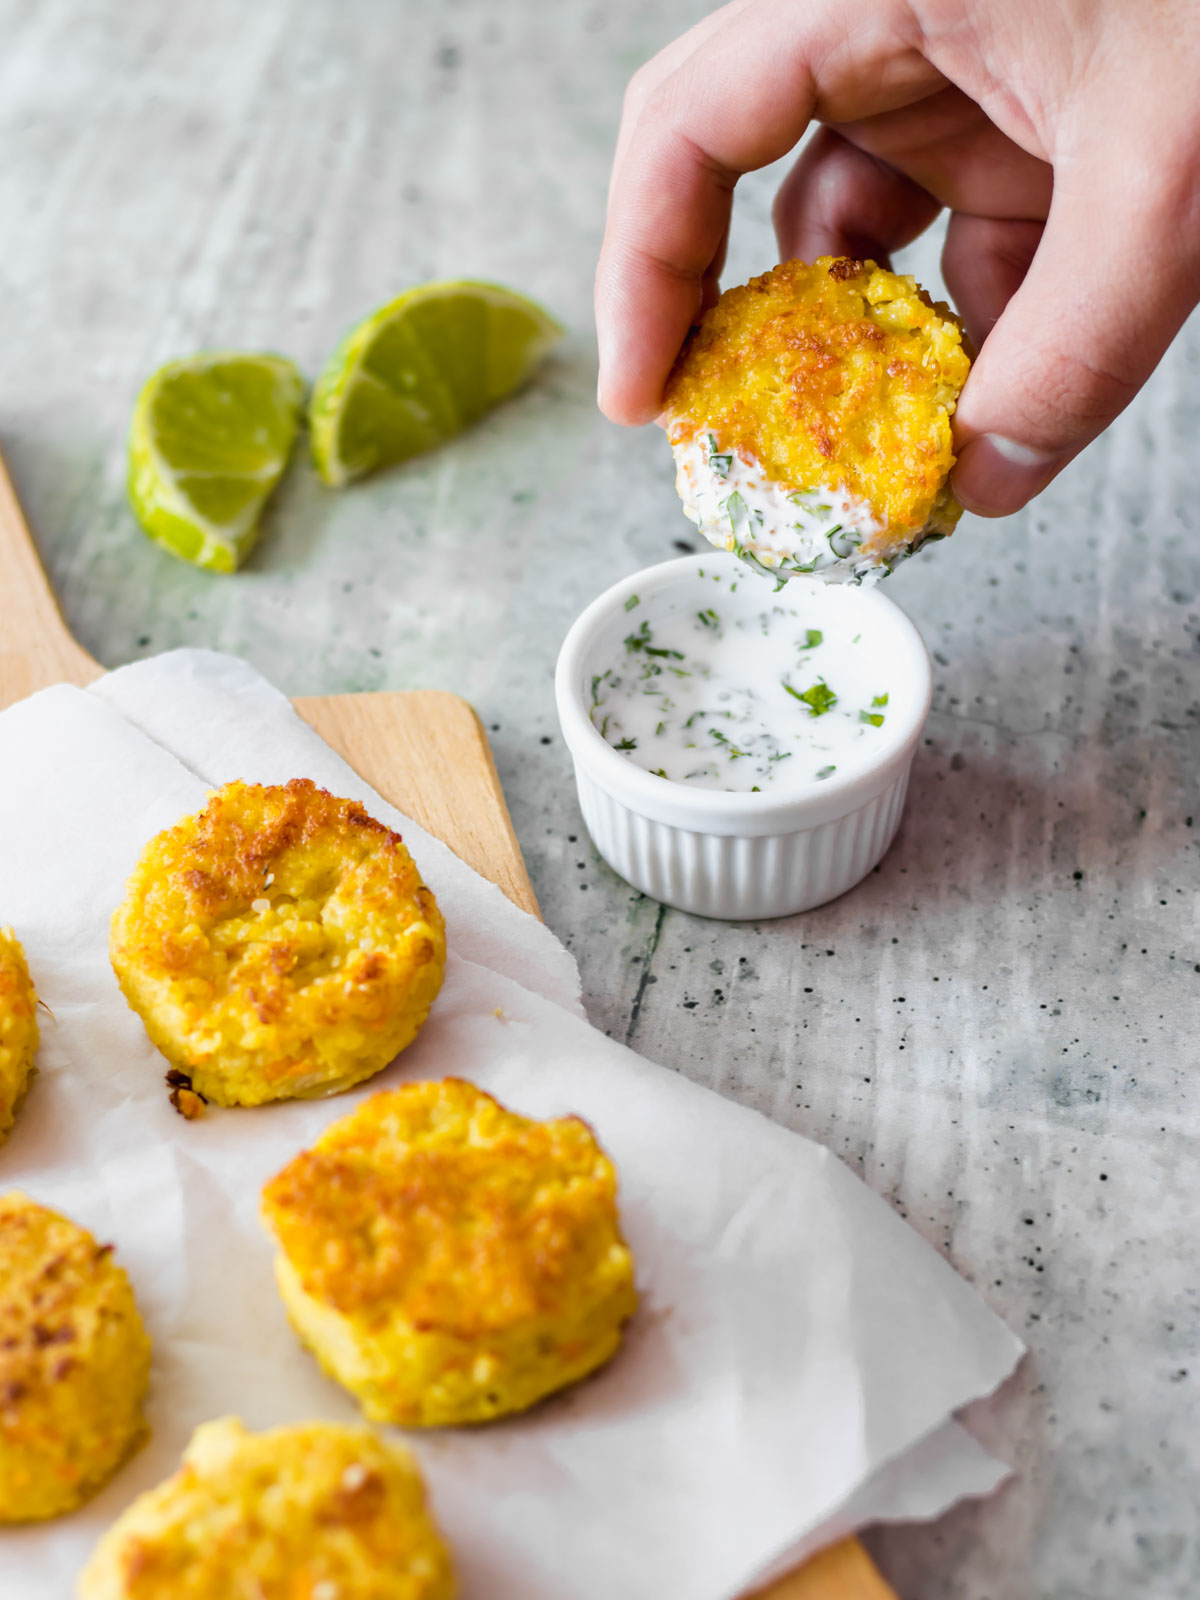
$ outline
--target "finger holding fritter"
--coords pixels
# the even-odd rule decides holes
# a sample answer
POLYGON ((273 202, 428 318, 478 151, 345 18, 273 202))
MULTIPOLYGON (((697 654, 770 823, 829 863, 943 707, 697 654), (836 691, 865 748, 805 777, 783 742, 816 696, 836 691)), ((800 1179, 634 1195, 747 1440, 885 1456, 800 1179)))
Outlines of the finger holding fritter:
POLYGON ((639 71, 628 92, 611 184, 605 237, 596 276, 595 302, 600 351, 599 405, 613 421, 630 424, 650 421, 660 412, 663 384, 701 304, 702 288, 728 223, 734 186, 740 176, 782 158, 795 148, 813 117, 839 121, 872 116, 935 92, 946 80, 914 47, 911 6, 892 0, 810 0, 805 5, 756 3, 725 8, 639 71))
POLYGON ((920 236, 937 217, 942 204, 920 185, 884 162, 876 160, 831 128, 818 128, 805 144, 778 191, 773 206, 773 220, 781 258, 811 261, 826 255, 875 260, 889 268, 891 255, 920 236))

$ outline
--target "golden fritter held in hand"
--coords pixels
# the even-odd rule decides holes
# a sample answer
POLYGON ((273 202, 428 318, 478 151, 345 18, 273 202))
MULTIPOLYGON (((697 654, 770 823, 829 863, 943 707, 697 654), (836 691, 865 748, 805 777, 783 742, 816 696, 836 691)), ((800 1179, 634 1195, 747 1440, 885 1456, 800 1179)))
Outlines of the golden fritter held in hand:
POLYGON ((37 999, 22 947, 11 929, 0 927, 0 1143, 10 1131, 35 1069, 34 1063, 39 1037, 37 1018, 37 999))
POLYGON ((204 810, 158 835, 144 850, 112 922, 110 952, 123 993, 174 1070, 168 1081, 223 1105, 253 1105, 277 1099, 329 1096, 377 1073, 416 1037, 441 986, 445 960, 445 922, 400 838, 354 802, 334 797, 305 779, 281 787, 231 783, 211 794, 204 810))
POLYGON ((370 1429, 313 1422, 252 1434, 237 1419, 227 1418, 197 1428, 175 1475, 134 1501, 100 1541, 78 1584, 78 1600, 453 1600, 456 1590, 449 1554, 429 1513, 420 1472, 408 1450, 382 1442, 370 1429))
POLYGON ((0 1196, 0 1523, 48 1519, 74 1509, 105 1483, 146 1433, 141 1407, 148 1381, 150 1348, 126 1274, 113 1263, 111 1249, 66 1218, 14 1191, 0 1196))
POLYGON ((678 467, 677 484, 686 512, 710 541, 777 579, 806 573, 826 580, 853 581, 880 576, 924 542, 950 534, 961 513, 946 482, 954 464, 950 420, 970 365, 959 326, 945 306, 934 306, 911 277, 896 275, 868 261, 823 256, 810 266, 794 260, 727 292, 708 310, 682 351, 667 385, 664 418, 678 467))
POLYGON ((542 1123, 510 1112, 470 1083, 451 1078, 377 1093, 292 1161, 263 1191, 263 1216, 280 1244, 276 1277, 293 1325, 328 1373, 358 1397, 368 1418, 415 1426, 480 1422, 522 1409, 598 1368, 613 1355, 636 1304, 632 1257, 619 1231, 615 1171, 585 1123, 574 1116, 542 1123))

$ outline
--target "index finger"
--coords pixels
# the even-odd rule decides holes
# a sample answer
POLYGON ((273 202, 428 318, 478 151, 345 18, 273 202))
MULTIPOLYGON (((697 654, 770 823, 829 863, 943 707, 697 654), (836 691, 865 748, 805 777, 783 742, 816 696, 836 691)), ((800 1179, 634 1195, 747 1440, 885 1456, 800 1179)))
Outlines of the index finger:
POLYGON ((872 0, 819 0, 802 8, 786 0, 753 0, 726 8, 676 45, 666 71, 657 57, 630 86, 611 187, 607 226, 596 278, 596 313, 600 350, 600 405, 613 421, 640 424, 659 414, 663 383, 700 306, 704 278, 722 246, 737 178, 784 155, 796 144, 815 113, 846 120, 904 104, 939 79, 897 22, 905 8, 872 0))
POLYGON ((627 149, 631 132, 646 101, 662 82, 685 63, 687 59, 735 14, 753 4, 755 0, 728 0, 727 4, 708 15, 662 49, 636 72, 626 89, 613 164, 614 171, 618 168, 627 149))

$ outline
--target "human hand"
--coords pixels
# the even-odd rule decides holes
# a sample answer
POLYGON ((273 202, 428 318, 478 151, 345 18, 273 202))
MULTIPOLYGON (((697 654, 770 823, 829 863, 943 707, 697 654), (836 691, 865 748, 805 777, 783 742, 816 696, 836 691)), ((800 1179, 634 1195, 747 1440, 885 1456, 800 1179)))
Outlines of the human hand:
POLYGON ((601 409, 616 422, 642 423, 658 415, 664 381, 692 322, 716 296, 736 179, 786 155, 814 119, 822 123, 779 190, 774 219, 782 258, 844 253, 880 261, 921 234, 945 206, 951 213, 942 263, 946 283, 980 352, 958 404, 954 490, 962 504, 985 515, 1005 515, 1021 507, 1124 408, 1150 374, 1200 295, 1200 0, 731 0, 640 69, 627 90, 596 287, 601 409))

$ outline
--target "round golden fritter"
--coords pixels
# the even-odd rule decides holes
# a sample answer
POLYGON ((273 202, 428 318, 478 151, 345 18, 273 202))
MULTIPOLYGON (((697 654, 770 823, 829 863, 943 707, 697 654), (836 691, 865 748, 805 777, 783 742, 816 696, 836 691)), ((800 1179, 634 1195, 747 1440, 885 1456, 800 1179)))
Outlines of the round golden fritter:
POLYGON ((861 548, 883 559, 907 550, 925 534, 949 534, 961 512, 946 483, 953 465, 951 418, 970 364, 959 326, 946 306, 934 306, 911 277, 896 275, 868 261, 823 256, 811 265, 792 260, 724 294, 705 314, 676 362, 665 392, 665 421, 673 447, 711 436, 714 452, 735 452, 785 494, 834 489, 869 508, 875 524, 861 548))
POLYGON ((520 1410, 596 1369, 613 1355, 636 1304, 632 1256, 619 1231, 615 1171, 585 1123, 574 1117, 542 1122, 516 1115, 464 1080, 449 1078, 376 1094, 292 1161, 263 1191, 263 1217, 280 1245, 276 1277, 294 1327, 328 1373, 358 1397, 368 1418, 418 1426, 479 1422, 520 1410))
POLYGON ((0 1143, 8 1135, 35 1069, 34 1061, 38 1043, 37 1000, 22 947, 11 929, 0 927, 0 1143))
POLYGON ((277 1099, 318 1097, 336 1093, 380 1071, 417 1036, 441 985, 445 960, 444 921, 400 837, 352 801, 335 798, 305 779, 276 787, 231 783, 211 794, 204 810, 151 839, 128 882, 124 900, 112 919, 110 952, 120 986, 154 1043, 174 1067, 169 1082, 223 1105, 253 1105, 277 1099))
POLYGON ((311 1422, 254 1434, 232 1417, 198 1427, 174 1476, 138 1498, 101 1539, 78 1584, 79 1600, 453 1600, 456 1590, 449 1554, 430 1515, 419 1470, 407 1449, 384 1443, 369 1429, 311 1422))
POLYGON ((48 1519, 74 1509, 105 1483, 146 1433, 141 1407, 149 1376, 150 1348, 126 1274, 112 1260, 111 1249, 66 1218, 13 1191, 0 1197, 0 1523, 48 1519))

